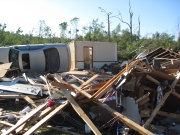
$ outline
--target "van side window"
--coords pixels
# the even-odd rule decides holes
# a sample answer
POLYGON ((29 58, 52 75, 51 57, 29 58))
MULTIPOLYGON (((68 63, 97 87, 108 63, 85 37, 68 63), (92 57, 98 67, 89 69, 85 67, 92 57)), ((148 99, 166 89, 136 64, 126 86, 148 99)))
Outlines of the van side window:
POLYGON ((23 69, 30 69, 30 63, 29 54, 27 53, 23 54, 22 55, 22 61, 23 69))

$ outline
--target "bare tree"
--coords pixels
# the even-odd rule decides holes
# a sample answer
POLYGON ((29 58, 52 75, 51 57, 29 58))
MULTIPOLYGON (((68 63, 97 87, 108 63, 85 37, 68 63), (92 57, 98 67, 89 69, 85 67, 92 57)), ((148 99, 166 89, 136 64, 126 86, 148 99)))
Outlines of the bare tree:
POLYGON ((74 28, 75 36, 76 38, 77 36, 77 32, 80 30, 77 29, 79 20, 79 18, 75 17, 69 21, 71 22, 71 23, 74 28))
POLYGON ((109 43, 111 41, 110 28, 110 18, 114 17, 110 15, 112 15, 111 11, 110 13, 109 11, 108 13, 103 9, 100 7, 98 8, 102 11, 100 12, 104 12, 107 16, 108 24, 108 35, 109 43))
POLYGON ((140 38, 140 22, 141 24, 140 19, 140 15, 138 18, 138 29, 139 27, 138 31, 138 35, 140 38))
POLYGON ((119 11, 119 16, 121 17, 115 16, 117 18, 123 23, 127 24, 129 28, 130 32, 130 43, 132 46, 132 39, 133 41, 132 36, 132 24, 133 12, 131 11, 131 7, 130 0, 129 1, 129 8, 130 22, 129 23, 123 20, 121 13, 119 11))

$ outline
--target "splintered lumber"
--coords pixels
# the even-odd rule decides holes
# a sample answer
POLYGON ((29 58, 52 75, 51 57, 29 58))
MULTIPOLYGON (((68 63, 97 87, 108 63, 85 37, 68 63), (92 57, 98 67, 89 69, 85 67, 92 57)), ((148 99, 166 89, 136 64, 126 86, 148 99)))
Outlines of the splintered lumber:
POLYGON ((148 93, 136 100, 136 102, 138 105, 142 105, 147 103, 150 99, 149 98, 150 92, 148 92, 148 93))
POLYGON ((80 88, 82 88, 93 81, 100 76, 97 74, 93 76, 82 84, 81 83, 80 88))
POLYGON ((17 134, 25 128, 32 124, 33 123, 38 120, 45 116, 45 115, 54 109, 54 107, 47 107, 47 108, 39 113, 33 117, 28 121, 16 129, 16 134, 17 134))
POLYGON ((70 103, 71 105, 77 113, 86 123, 91 129, 95 135, 101 135, 100 131, 96 128, 98 127, 96 127, 85 113, 78 104, 73 98, 68 90, 64 89, 61 89, 64 94, 70 103))
POLYGON ((174 76, 170 75, 167 74, 156 70, 152 70, 150 73, 150 75, 156 76, 156 77, 165 79, 171 81, 172 81, 176 78, 174 76))
POLYGON ((95 91, 99 89, 108 82, 106 80, 105 82, 101 82, 90 86, 88 90, 89 91, 95 91))
POLYGON ((29 119, 34 116, 34 115, 45 107, 47 103, 45 103, 43 104, 39 106, 37 106, 39 107, 33 110, 27 114, 22 118, 21 118, 19 122, 18 122, 13 126, 1 135, 8 135, 15 130, 29 119))
POLYGON ((176 114, 162 111, 158 111, 158 113, 156 114, 163 116, 169 117, 177 119, 180 119, 180 114, 176 114))
POLYGON ((69 84, 58 82, 51 82, 51 85, 61 88, 65 88, 70 90, 75 89, 69 84))
POLYGON ((29 135, 36 131, 38 128, 46 122, 52 117, 56 114, 68 104, 68 101, 67 101, 63 104, 61 104, 51 112, 42 119, 31 128, 25 133, 23 134, 25 135, 29 135))
POLYGON ((109 112, 115 117, 117 117, 117 119, 118 119, 129 127, 133 129, 143 135, 154 135, 153 133, 143 127, 139 125, 135 122, 131 120, 125 116, 111 108, 109 106, 98 101, 95 101, 95 103, 96 103, 100 106, 105 109, 109 112))
POLYGON ((160 82, 149 75, 146 75, 146 78, 157 85, 160 85, 160 82))
POLYGON ((83 84, 84 82, 84 80, 82 80, 79 78, 73 75, 69 75, 72 77, 78 80, 79 83, 83 84))
POLYGON ((4 76, 12 64, 12 62, 10 63, 0 64, 0 77, 4 77, 4 76))
POLYGON ((166 100, 172 92, 175 86, 179 80, 180 73, 178 73, 177 76, 171 85, 171 89, 168 93, 167 91, 166 94, 165 94, 160 102, 153 111, 151 115, 147 120, 143 126, 146 128, 148 128, 151 122, 154 118, 165 102, 166 100))
POLYGON ((12 127, 13 125, 14 127, 14 125, 8 122, 4 121, 0 121, 0 124, 4 124, 4 125, 12 127))
POLYGON ((75 86, 77 85, 72 84, 71 86, 79 92, 85 96, 90 99, 92 96, 88 93, 83 90, 79 87, 75 86))
POLYGON ((27 96, 22 97, 29 103, 36 108, 37 108, 37 106, 33 100, 27 96))
POLYGON ((136 65, 137 61, 135 61, 131 62, 128 66, 128 68, 126 67, 119 72, 118 74, 109 80, 108 81, 105 85, 100 88, 97 92, 93 94, 92 98, 98 99, 102 97, 107 91, 109 91, 112 86, 119 78, 120 77, 124 74, 127 70, 128 69, 135 65, 136 65))

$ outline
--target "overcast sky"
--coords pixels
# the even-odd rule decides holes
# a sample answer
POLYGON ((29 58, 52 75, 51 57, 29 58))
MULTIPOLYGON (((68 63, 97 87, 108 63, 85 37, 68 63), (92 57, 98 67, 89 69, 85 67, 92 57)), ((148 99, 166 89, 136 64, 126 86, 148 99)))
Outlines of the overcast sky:
MULTIPOLYGON (((93 19, 99 19, 99 23, 103 22, 107 29, 107 17, 105 13, 101 11, 98 7, 103 8, 107 13, 111 12, 114 16, 121 12, 122 16, 125 21, 129 22, 129 0, 1 0, 0 17, 0 23, 2 24, 6 23, 8 31, 16 31, 20 26, 24 33, 29 33, 34 28, 38 28, 39 20, 45 20, 46 24, 51 27, 52 31, 58 35, 59 35, 59 29, 58 25, 63 22, 68 22, 75 17, 79 17, 79 30, 84 26, 88 26, 93 19)), ((172 35, 178 35, 178 31, 180 31, 180 26, 178 28, 178 24, 180 25, 180 0, 131 0, 131 9, 133 13, 133 31, 136 31, 138 26, 138 16, 140 16, 141 28, 141 36, 148 36, 157 31, 161 33, 161 32, 165 32, 172 35)), ((111 31, 121 22, 115 18, 111 18, 111 31)), ((121 29, 129 28, 125 24, 121 23, 121 29)))

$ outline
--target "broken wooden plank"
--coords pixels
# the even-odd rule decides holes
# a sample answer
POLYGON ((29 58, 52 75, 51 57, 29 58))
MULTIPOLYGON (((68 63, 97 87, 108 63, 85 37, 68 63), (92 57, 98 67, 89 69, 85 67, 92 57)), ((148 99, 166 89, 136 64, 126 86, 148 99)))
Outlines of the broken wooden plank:
POLYGON ((75 89, 69 84, 58 82, 51 82, 51 85, 61 88, 65 88, 71 90, 75 89))
POLYGON ((147 93, 143 96, 136 100, 136 103, 139 105, 143 105, 147 103, 150 99, 149 98, 150 92, 147 93))
MULTIPOLYGON (((98 90, 95 94, 93 94, 92 98, 98 99, 102 97, 107 91, 109 91, 112 86, 119 78, 120 77, 126 72, 126 66, 125 68, 121 70, 118 74, 109 80, 108 81, 105 85, 98 90)), ((132 66, 135 66, 137 62, 138 61, 134 61, 132 62, 128 65, 128 69, 132 68, 132 66)))
POLYGON ((174 76, 166 74, 162 72, 156 70, 152 70, 150 73, 150 75, 160 78, 171 81, 172 81, 176 78, 174 76))
POLYGON ((29 97, 27 96, 22 97, 29 103, 36 108, 37 108, 37 106, 33 100, 29 97))
POLYGON ((173 91, 172 94, 173 95, 178 98, 180 99, 180 94, 176 93, 178 92, 173 91))
POLYGON ((180 71, 180 69, 166 69, 161 71, 164 73, 169 74, 174 74, 180 71))
POLYGON ((152 82, 159 86, 160 84, 160 82, 154 78, 149 75, 146 75, 146 78, 152 82))
POLYGON ((12 64, 12 62, 10 63, 0 64, 0 77, 4 77, 8 70, 12 64))
POLYGON ((13 126, 15 125, 5 121, 0 121, 0 125, 1 124, 12 127, 13 126))
POLYGON ((34 116, 34 115, 45 107, 47 103, 45 103, 43 104, 39 106, 37 106, 39 107, 33 110, 27 114, 22 118, 21 118, 19 122, 18 122, 13 126, 1 135, 8 135, 12 132, 14 131, 20 126, 24 123, 29 119, 34 116))
POLYGON ((141 110, 140 113, 141 118, 148 117, 150 116, 151 110, 147 109, 148 110, 141 110))
POLYGON ((109 107, 109 106, 98 101, 95 101, 95 103, 96 103, 100 106, 105 109, 109 112, 114 116, 116 117, 122 122, 129 127, 133 129, 143 135, 154 135, 153 133, 141 126, 136 123, 125 116, 109 107))
POLYGON ((101 88, 101 87, 107 83, 107 81, 103 81, 105 82, 101 82, 90 86, 91 87, 87 90, 90 91, 96 91, 101 88))
POLYGON ((78 87, 82 88, 93 81, 100 76, 97 74, 93 76, 78 87))
POLYGON ((171 90, 167 92, 166 93, 163 97, 161 101, 160 102, 153 111, 150 117, 148 118, 143 126, 146 128, 150 127, 149 126, 149 125, 156 115, 160 109, 163 104, 164 104, 166 100, 172 92, 175 86, 179 80, 180 73, 178 73, 177 76, 171 85, 171 90))
POLYGON ((91 129, 95 135, 101 135, 100 131, 97 129, 97 128, 92 122, 81 108, 77 103, 72 97, 69 91, 65 89, 61 89, 68 100, 74 109, 78 114, 86 123, 91 129))
POLYGON ((48 107, 33 117, 25 123, 16 129, 15 133, 16 131, 16 135, 17 134, 25 128, 27 127, 36 121, 40 119, 46 115, 48 113, 54 109, 54 105, 53 107, 48 107))
POLYGON ((79 83, 81 84, 85 83, 83 82, 85 81, 79 78, 74 75, 70 75, 70 77, 72 77, 78 80, 79 83))
POLYGON ((176 114, 162 111, 158 111, 158 113, 156 114, 163 116, 169 117, 177 119, 180 119, 180 114, 176 114))
POLYGON ((79 87, 75 86, 77 85, 71 84, 72 87, 85 96, 90 99, 91 98, 93 97, 88 93, 83 90, 79 87))
POLYGON ((56 114, 68 104, 68 101, 67 101, 63 104, 61 104, 51 112, 45 117, 42 119, 32 127, 26 132, 25 131, 24 135, 29 135, 36 131, 38 128, 46 122, 52 117, 56 114))

